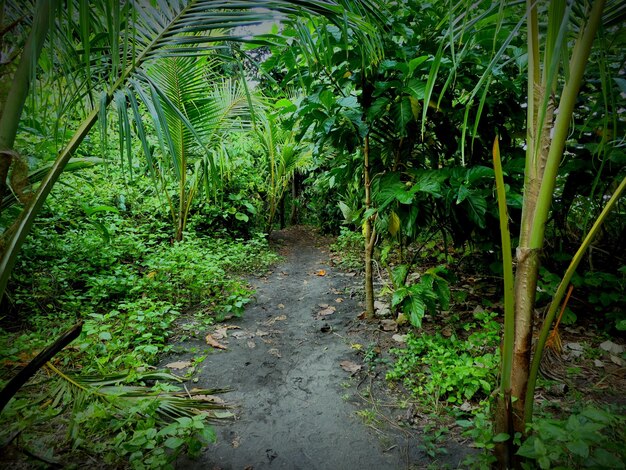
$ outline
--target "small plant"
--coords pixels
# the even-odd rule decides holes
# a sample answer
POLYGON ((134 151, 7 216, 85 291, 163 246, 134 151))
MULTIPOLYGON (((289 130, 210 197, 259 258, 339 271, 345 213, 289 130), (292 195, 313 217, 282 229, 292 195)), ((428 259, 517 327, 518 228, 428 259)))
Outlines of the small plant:
POLYGON ((394 287, 391 304, 395 308, 400 308, 403 313, 407 316, 411 324, 416 328, 421 327, 423 317, 427 310, 433 313, 437 311, 437 306, 444 310, 448 308, 450 300, 450 290, 448 285, 448 281, 444 277, 447 273, 446 269, 442 266, 429 269, 421 275, 418 282, 410 285, 406 284, 409 266, 405 265, 399 265, 393 269, 391 275, 394 287))
POLYGON ((537 418, 530 426, 532 433, 522 444, 517 455, 534 460, 541 469, 558 468, 595 468, 599 469, 612 468, 625 468, 626 451, 623 444, 626 440, 626 434, 625 429, 626 419, 614 410, 602 410, 592 407, 586 407, 581 412, 573 414, 564 420, 544 418, 537 418))
POLYGON ((352 231, 345 227, 341 227, 341 231, 335 243, 331 244, 330 250, 338 256, 338 265, 344 269, 361 269, 363 264, 363 259, 364 242, 363 235, 359 232, 352 231))
POLYGON ((447 449, 444 447, 449 431, 448 427, 437 427, 436 425, 428 424, 422 429, 421 442, 417 447, 433 459, 440 455, 444 455, 448 453, 447 449))
POLYGON ((461 339, 454 334, 447 339, 439 333, 417 335, 409 333, 405 349, 392 349, 391 352, 398 357, 392 368, 386 375, 387 379, 402 381, 416 397, 424 398, 436 406, 443 400, 449 403, 461 405, 464 401, 479 398, 486 398, 492 391, 496 378, 499 361, 499 353, 496 347, 499 341, 500 326, 494 319, 495 313, 480 312, 474 315, 480 323, 467 339, 461 339))

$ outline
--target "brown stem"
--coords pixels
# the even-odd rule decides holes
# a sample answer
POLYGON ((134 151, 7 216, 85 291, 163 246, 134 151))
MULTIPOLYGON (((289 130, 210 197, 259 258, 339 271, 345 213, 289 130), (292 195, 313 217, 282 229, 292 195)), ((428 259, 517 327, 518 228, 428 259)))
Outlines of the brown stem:
POLYGON ((55 355, 80 335, 82 329, 83 323, 82 321, 66 331, 51 345, 42 351, 21 370, 16 376, 12 378, 0 392, 0 413, 9 401, 26 382, 45 364, 55 355))

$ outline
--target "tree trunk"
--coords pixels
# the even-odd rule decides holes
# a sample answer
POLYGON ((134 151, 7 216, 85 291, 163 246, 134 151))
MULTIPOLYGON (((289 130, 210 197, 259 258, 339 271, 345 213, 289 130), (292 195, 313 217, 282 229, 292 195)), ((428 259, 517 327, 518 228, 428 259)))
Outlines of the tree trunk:
POLYGON ((297 199, 299 191, 299 181, 298 174, 294 172, 291 183, 291 204, 290 221, 290 225, 296 225, 298 222, 298 214, 297 199))
POLYGON ((279 218, 280 228, 281 230, 285 228, 285 193, 283 192, 279 202, 279 218))
MULTIPOLYGON (((366 298, 365 302, 366 312, 366 318, 371 319, 374 317, 374 300, 373 277, 372 271, 373 267, 372 259, 376 235, 372 225, 372 218, 368 217, 365 221, 365 228, 364 232, 365 242, 365 292, 366 298)), ((364 172, 365 194, 365 204, 366 212, 371 206, 371 184, 369 158, 369 133, 364 140, 364 172)))
POLYGON ((515 335, 511 382, 511 394, 514 399, 513 404, 513 428, 515 432, 525 433, 525 421, 524 416, 526 392, 530 367, 534 309, 539 266, 539 251, 526 248, 517 248, 517 267, 515 279, 515 335))

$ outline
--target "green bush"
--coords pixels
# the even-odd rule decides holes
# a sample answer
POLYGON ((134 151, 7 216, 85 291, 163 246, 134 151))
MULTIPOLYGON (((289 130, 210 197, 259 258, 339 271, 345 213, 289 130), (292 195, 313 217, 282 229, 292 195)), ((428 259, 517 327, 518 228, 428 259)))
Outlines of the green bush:
POLYGON ((442 401, 455 404, 461 404, 467 400, 486 398, 492 391, 497 377, 499 361, 499 352, 496 346, 499 342, 500 326, 494 319, 495 313, 480 312, 474 315, 480 324, 470 323, 463 326, 468 329, 475 329, 465 340, 453 333, 448 339, 440 333, 430 334, 409 333, 405 349, 392 349, 391 351, 397 358, 392 368, 386 375, 387 379, 400 381, 416 396, 437 405, 442 401))

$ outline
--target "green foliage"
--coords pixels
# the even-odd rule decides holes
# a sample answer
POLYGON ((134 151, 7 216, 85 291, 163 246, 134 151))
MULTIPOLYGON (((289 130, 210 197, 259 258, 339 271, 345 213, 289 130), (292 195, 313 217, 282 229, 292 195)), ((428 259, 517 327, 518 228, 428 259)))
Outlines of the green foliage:
POLYGON ((478 322, 465 323, 462 328, 468 331, 473 330, 465 340, 453 333, 448 339, 440 333, 430 334, 421 334, 409 333, 405 349, 393 349, 392 353, 398 358, 387 375, 387 379, 400 381, 417 397, 436 406, 443 401, 459 405, 468 400, 485 398, 492 392, 497 374, 499 354, 496 348, 499 341, 500 325, 494 320, 496 313, 479 312, 474 315, 478 322))
POLYGON ((489 402, 483 408, 473 413, 472 419, 459 419, 455 423, 463 429, 462 436, 472 439, 472 445, 482 451, 476 454, 470 454, 462 463, 469 468, 489 468, 497 461, 492 452, 497 442, 501 442, 502 436, 494 437, 493 424, 491 419, 489 402))
POLYGON ((437 312, 437 306, 444 310, 448 308, 450 300, 450 291, 448 285, 448 281, 444 277, 447 273, 446 269, 441 266, 429 269, 421 275, 418 282, 410 285, 405 285, 408 269, 408 265, 397 265, 392 271, 392 278, 395 288, 392 296, 391 307, 399 307, 415 328, 421 328, 422 320, 428 310, 433 314, 437 312))
POLYGON ((335 243, 331 244, 330 249, 338 258, 338 265, 345 269, 361 269, 363 264, 364 239, 362 233, 353 231, 345 227, 341 227, 340 233, 335 243))
MULTIPOLYGON (((540 469, 560 468, 585 468, 606 469, 610 468, 621 469, 625 468, 626 450, 624 445, 626 441, 625 426, 626 422, 625 418, 614 410, 603 410, 589 406, 563 420, 558 419, 538 418, 530 425, 531 435, 524 441, 517 454, 533 460, 540 469)), ((530 464, 524 468, 533 468, 530 464)))
MULTIPOLYGON (((89 169, 80 174, 64 175, 65 186, 57 186, 19 258, 2 320, 19 319, 25 327, 17 333, 0 329, 0 343, 6 365, 2 371, 3 381, 13 373, 10 364, 20 364, 76 320, 85 320, 81 337, 54 358, 59 371, 47 379, 36 376, 36 387, 25 387, 4 411, 0 423, 18 423, 21 441, 29 449, 45 442, 49 458, 76 459, 82 451, 114 467, 126 461, 134 468, 167 468, 181 451, 195 456, 214 435, 208 420, 226 416, 212 409, 222 405, 178 394, 182 389, 168 383, 179 378, 152 370, 160 355, 172 348, 169 341, 187 315, 194 314, 193 323, 207 326, 226 317, 240 315, 253 293, 239 275, 262 272, 279 257, 270 252, 264 235, 254 235, 248 240, 229 234, 224 217, 210 223, 218 229, 212 232, 195 220, 183 242, 172 242, 168 214, 163 210, 149 178, 139 175, 128 185, 119 172, 110 170, 107 176, 89 169), (55 441, 48 442, 50 431, 57 436, 55 441)), ((228 201, 239 202, 244 196, 239 196, 228 201)))

